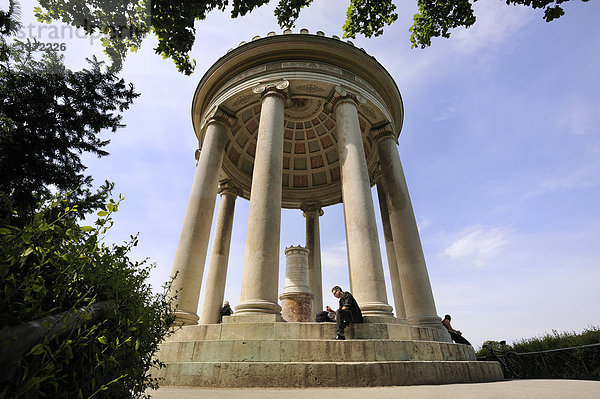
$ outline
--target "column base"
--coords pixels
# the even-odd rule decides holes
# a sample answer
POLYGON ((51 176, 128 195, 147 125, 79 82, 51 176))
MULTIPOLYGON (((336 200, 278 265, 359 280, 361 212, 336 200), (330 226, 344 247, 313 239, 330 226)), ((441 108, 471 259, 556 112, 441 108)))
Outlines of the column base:
POLYGON ((393 308, 389 305, 384 303, 378 302, 360 302, 359 305, 363 316, 375 316, 387 318, 394 318, 393 312, 393 308))
POLYGON ((441 323, 441 318, 436 315, 426 315, 422 314, 418 315, 410 316, 407 318, 409 325, 431 328, 439 328, 443 327, 441 323))
POLYGON ((175 312, 175 320, 173 324, 176 325, 194 325, 198 324, 199 317, 196 313, 192 313, 179 310, 175 312))
POLYGON ((236 311, 235 314, 240 316, 244 315, 269 314, 276 314, 281 316, 281 308, 278 304, 265 300, 259 299, 254 300, 246 300, 242 301, 235 307, 236 311))

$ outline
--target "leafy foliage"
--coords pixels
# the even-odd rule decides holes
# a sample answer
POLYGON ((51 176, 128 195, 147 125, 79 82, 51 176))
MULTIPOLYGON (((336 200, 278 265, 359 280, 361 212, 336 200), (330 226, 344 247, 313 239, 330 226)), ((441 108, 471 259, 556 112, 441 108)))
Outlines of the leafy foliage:
POLYGON ((0 169, 0 318, 1 353, 22 355, 14 348, 27 339, 14 341, 16 332, 24 329, 24 324, 57 315, 79 315, 80 320, 57 336, 49 334, 30 348, 17 365, 0 362, 0 397, 21 398, 45 397, 62 398, 104 397, 109 398, 143 397, 147 388, 156 387, 156 380, 149 375, 150 369, 161 365, 153 356, 161 340, 165 337, 174 318, 166 292, 154 294, 146 281, 152 266, 130 260, 128 254, 138 241, 136 235, 123 245, 106 245, 102 237, 113 224, 112 214, 117 211, 120 201, 107 200, 113 185, 107 182, 95 193, 90 192, 91 176, 85 176, 80 156, 84 152, 103 156, 107 154, 102 148, 109 142, 97 136, 104 128, 114 131, 120 126, 121 114, 137 95, 130 86, 93 59, 91 69, 75 72, 67 70, 57 54, 47 53, 40 59, 33 58, 22 43, 7 44, 7 36, 14 32, 16 9, 12 7, 0 15, 0 169), (111 305, 101 319, 93 319, 78 311, 100 304, 111 305), (97 212, 96 226, 80 226, 79 222, 92 210, 97 212), (52 194, 70 191, 68 195, 52 194))
POLYGON ((0 323, 5 328, 65 311, 73 310, 106 300, 114 300, 115 304, 102 319, 71 329, 55 339, 45 339, 33 347, 20 362, 17 374, 4 389, 7 397, 16 398, 36 396, 59 398, 95 397, 118 398, 141 397, 147 388, 156 386, 156 381, 148 376, 149 369, 161 366, 153 356, 160 342, 168 333, 170 325, 174 319, 166 293, 154 294, 146 281, 151 267, 142 262, 132 262, 127 255, 138 242, 137 236, 122 245, 105 245, 102 236, 112 225, 112 214, 118 210, 119 203, 111 200, 99 211, 95 226, 78 226, 79 212, 67 196, 58 196, 35 213, 31 222, 22 227, 4 225, 0 227, 0 323))
POLYGON ((344 33, 344 37, 348 37, 355 38, 357 33, 362 34, 367 37, 378 36, 383 33, 383 28, 385 24, 390 25, 396 21, 398 16, 394 11, 396 7, 391 0, 352 0, 347 12, 347 18, 343 27, 344 33))
MULTIPOLYGON (((148 33, 153 32, 160 42, 154 50, 164 58, 171 58, 180 72, 191 75, 196 63, 189 55, 195 40, 195 21, 203 21, 211 10, 225 11, 230 5, 232 18, 244 15, 269 2, 269 0, 216 0, 204 1, 186 0, 174 2, 169 0, 37 0, 43 8, 36 8, 36 15, 40 21, 61 20, 66 23, 83 28, 89 33, 100 32, 104 34, 103 43, 107 53, 113 61, 115 70, 119 69, 128 50, 136 51, 148 33)), ((476 0, 417 0, 418 12, 414 16, 414 25, 410 28, 412 47, 430 47, 432 37, 450 38, 450 30, 461 26, 467 28, 473 25, 476 20, 472 6, 476 0)), ((381 35, 385 25, 390 25, 398 19, 393 0, 351 0, 346 13, 347 18, 343 27, 345 37, 355 38, 358 33, 368 37, 381 35)), ((293 28, 301 10, 311 5, 314 0, 279 0, 274 13, 281 28, 293 28)), ((544 19, 549 22, 565 14, 561 4, 572 0, 503 0, 506 4, 521 5, 544 9, 544 19)))
POLYGON ((467 28, 473 25, 476 20, 471 4, 469 0, 418 0, 419 12, 413 16, 414 24, 410 29, 411 35, 410 39, 412 43, 412 47, 419 47, 424 48, 431 45, 431 38, 441 36, 445 38, 451 37, 449 31, 460 26, 467 28))
MULTIPOLYGON (((522 339, 507 346, 506 350, 516 351, 519 355, 519 359, 523 362, 526 378, 554 378, 577 379, 589 379, 600 380, 600 345, 593 344, 600 344, 600 326, 589 326, 580 333, 574 332, 560 332, 553 330, 551 334, 547 334, 541 337, 522 339), (575 348, 575 349, 558 350, 556 349, 575 348), (590 347, 587 345, 595 345, 590 347)), ((482 348, 477 351, 477 356, 483 358, 489 354, 486 348, 482 348)), ((500 352, 501 345, 495 341, 485 341, 493 345, 495 351, 500 352)))
MULTIPOLYGON (((563 8, 559 5, 571 0, 506 0, 506 4, 519 5, 523 5, 537 9, 544 9, 544 17, 543 17, 546 22, 549 22, 560 17, 565 13, 563 8)), ((587 2, 590 0, 580 0, 583 2, 587 2)))
POLYGON ((97 206, 106 199, 90 194, 91 177, 84 175, 85 166, 81 162, 81 154, 85 152, 101 157, 109 154, 102 149, 110 142, 99 137, 99 133, 105 129, 115 132, 122 125, 120 112, 124 111, 138 95, 131 84, 127 84, 96 60, 89 60, 91 68, 75 72, 66 69, 58 52, 46 52, 41 59, 33 58, 26 45, 17 41, 9 47, 8 57, 0 63, 0 171, 0 189, 13 200, 17 212, 14 217, 23 221, 31 215, 38 201, 53 191, 76 191, 75 199, 89 198, 90 205, 80 202, 81 212, 97 206))
POLYGON ((277 18, 278 23, 280 27, 289 28, 293 27, 299 15, 302 8, 307 7, 314 1, 312 0, 281 0, 275 10, 275 14, 277 18))

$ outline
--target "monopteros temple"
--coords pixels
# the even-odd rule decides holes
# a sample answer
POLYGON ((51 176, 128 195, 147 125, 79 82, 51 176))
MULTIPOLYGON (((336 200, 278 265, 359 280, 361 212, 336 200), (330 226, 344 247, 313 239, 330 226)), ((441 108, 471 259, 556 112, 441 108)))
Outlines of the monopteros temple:
POLYGON ((348 42, 303 30, 299 33, 270 34, 239 45, 220 58, 204 75, 197 88, 192 105, 192 119, 199 145, 196 171, 172 270, 177 274, 172 290, 177 292, 177 322, 184 325, 161 347, 159 357, 167 366, 159 374, 165 378, 163 386, 254 387, 363 386, 425 384, 490 381, 503 378, 498 363, 476 361, 473 347, 452 343, 437 314, 426 265, 397 146, 404 113, 401 95, 392 77, 375 58, 348 42), (365 322, 347 327, 347 341, 335 341, 335 324, 306 321, 323 308, 319 227, 319 218, 329 205, 343 203, 350 289, 363 311, 365 322), (240 297, 234 314, 218 325, 219 309, 223 301, 234 210, 237 197, 250 200, 240 297), (281 293, 278 288, 281 216, 281 208, 298 209, 306 218, 306 246, 287 248, 286 287, 281 293), (377 186, 395 309, 388 302, 371 188, 377 186), (221 196, 210 257, 208 245, 217 194, 221 196), (207 268, 202 308, 197 312, 206 262, 207 268))

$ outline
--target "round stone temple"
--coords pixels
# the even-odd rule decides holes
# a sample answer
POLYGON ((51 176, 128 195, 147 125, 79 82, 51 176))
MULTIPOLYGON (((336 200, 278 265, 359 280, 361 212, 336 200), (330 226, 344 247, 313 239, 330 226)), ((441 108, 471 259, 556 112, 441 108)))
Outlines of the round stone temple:
POLYGON ((401 129, 403 117, 402 101, 398 88, 390 75, 372 56, 348 43, 321 35, 303 33, 268 36, 240 45, 219 59, 206 73, 197 87, 192 107, 192 119, 199 142, 203 142, 207 124, 217 111, 226 117, 228 138, 221 170, 221 180, 228 180, 241 189, 241 196, 249 200, 256 152, 258 131, 261 117, 261 97, 272 88, 277 89, 285 96, 282 186, 282 207, 299 209, 304 202, 320 202, 323 207, 341 202, 341 175, 337 128, 334 104, 342 98, 347 99, 349 92, 356 102, 368 172, 372 186, 379 166, 375 140, 379 131, 384 130, 397 137, 401 129))

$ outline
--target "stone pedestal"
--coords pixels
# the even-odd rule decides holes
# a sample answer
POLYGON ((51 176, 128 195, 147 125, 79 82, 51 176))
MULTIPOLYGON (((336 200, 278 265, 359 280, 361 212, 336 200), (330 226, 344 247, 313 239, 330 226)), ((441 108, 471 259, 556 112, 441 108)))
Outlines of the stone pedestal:
POLYGON ((304 322, 313 321, 313 302, 314 296, 310 291, 309 285, 308 264, 309 251, 305 248, 300 246, 296 247, 292 246, 285 249, 286 261, 286 271, 284 291, 279 297, 281 303, 283 319, 288 322, 304 322))
POLYGON ((294 292, 296 293, 284 293, 279 296, 281 303, 283 319, 288 322, 309 322, 314 321, 313 310, 313 302, 314 294, 309 293, 294 292))

